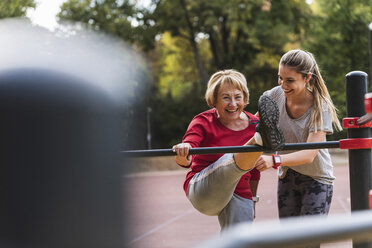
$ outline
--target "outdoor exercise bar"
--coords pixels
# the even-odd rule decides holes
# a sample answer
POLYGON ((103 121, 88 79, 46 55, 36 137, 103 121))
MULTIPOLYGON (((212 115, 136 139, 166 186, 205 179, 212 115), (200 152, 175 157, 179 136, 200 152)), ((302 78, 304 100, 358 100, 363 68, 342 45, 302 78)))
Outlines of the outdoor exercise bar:
MULTIPOLYGON (((371 188, 371 149, 356 149, 354 150, 349 150, 349 161, 351 200, 351 211, 369 209, 369 191, 371 188)), ((346 74, 346 97, 347 113, 348 117, 363 116, 365 113, 364 97, 368 90, 368 76, 365 72, 359 71, 354 71, 346 74)), ((370 128, 349 128, 347 134, 349 139, 368 138, 372 137, 370 128)))
MULTIPOLYGON (((253 145, 248 146, 240 146, 218 147, 207 147, 191 148, 189 153, 193 155, 198 154, 214 154, 233 153, 256 152, 263 151, 268 152, 272 151, 266 149, 261 146, 253 145)), ((313 149, 336 148, 340 148, 340 141, 329 141, 327 142, 300 143, 290 143, 286 144, 282 150, 306 150, 313 149)), ((175 154, 172 149, 154 149, 152 150, 141 150, 123 151, 121 152, 124 156, 129 157, 139 157, 162 156, 174 156, 175 154)))
POLYGON ((340 214, 326 217, 322 216, 309 216, 298 218, 291 218, 285 219, 280 222, 266 221, 253 224, 247 223, 238 225, 228 230, 219 237, 212 238, 195 247, 200 248, 258 248, 292 248, 307 247, 315 245, 315 247, 321 243, 352 239, 356 243, 360 245, 360 242, 364 242, 372 240, 372 210, 354 212, 350 215, 340 214))

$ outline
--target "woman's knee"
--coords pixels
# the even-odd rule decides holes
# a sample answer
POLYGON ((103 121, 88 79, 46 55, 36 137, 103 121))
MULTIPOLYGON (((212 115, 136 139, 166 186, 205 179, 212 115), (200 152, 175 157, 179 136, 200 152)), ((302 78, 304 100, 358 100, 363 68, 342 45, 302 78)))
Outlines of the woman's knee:
POLYGON ((199 211, 201 213, 210 216, 215 216, 219 214, 226 204, 223 206, 222 207, 220 203, 214 201, 208 197, 201 197, 194 194, 190 195, 192 196, 188 196, 188 198, 195 209, 199 211))

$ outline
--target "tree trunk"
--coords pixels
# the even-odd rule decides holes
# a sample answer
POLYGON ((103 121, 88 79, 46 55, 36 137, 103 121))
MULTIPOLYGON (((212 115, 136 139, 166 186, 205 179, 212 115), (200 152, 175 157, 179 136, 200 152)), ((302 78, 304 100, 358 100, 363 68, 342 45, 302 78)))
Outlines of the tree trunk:
POLYGON ((213 59, 215 66, 218 70, 223 69, 221 64, 219 55, 218 50, 218 45, 215 37, 214 32, 212 29, 209 33, 208 31, 210 45, 213 58, 213 59))
POLYGON ((186 7, 186 3, 185 0, 180 0, 180 3, 184 12, 185 17, 188 29, 189 35, 189 40, 191 44, 193 51, 196 63, 197 66, 199 71, 200 77, 204 85, 205 84, 206 85, 208 81, 208 77, 201 60, 200 55, 197 44, 195 40, 195 32, 189 17, 188 11, 186 7))
POLYGON ((221 35, 223 52, 224 54, 225 66, 229 67, 233 66, 231 64, 231 60, 230 56, 228 43, 230 42, 228 41, 230 34, 230 30, 226 25, 226 24, 228 20, 228 16, 224 15, 226 16, 223 16, 223 19, 221 23, 221 35))

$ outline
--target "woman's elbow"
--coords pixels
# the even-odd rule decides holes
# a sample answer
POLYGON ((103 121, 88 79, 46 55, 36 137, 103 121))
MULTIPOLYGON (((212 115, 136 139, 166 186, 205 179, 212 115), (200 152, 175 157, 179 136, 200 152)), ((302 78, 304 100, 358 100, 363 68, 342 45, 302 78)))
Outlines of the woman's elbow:
POLYGON ((313 162, 315 157, 308 157, 310 158, 306 158, 304 162, 304 164, 309 164, 313 162))
POLYGON ((316 149, 312 150, 304 150, 299 152, 298 157, 299 157, 303 158, 301 159, 303 164, 309 164, 313 163, 314 159, 317 157, 319 150, 320 149, 316 149))
POLYGON ((317 152, 316 154, 309 156, 305 157, 305 161, 304 162, 305 164, 309 164, 312 163, 317 155, 317 152))

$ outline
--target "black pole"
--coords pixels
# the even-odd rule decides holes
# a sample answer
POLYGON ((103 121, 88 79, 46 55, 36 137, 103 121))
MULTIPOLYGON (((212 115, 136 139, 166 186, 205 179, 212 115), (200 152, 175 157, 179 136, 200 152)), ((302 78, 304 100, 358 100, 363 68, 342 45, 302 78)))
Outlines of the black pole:
MULTIPOLYGON (((252 152, 265 151, 269 152, 271 150, 265 150, 263 147, 255 145, 248 146, 240 146, 218 147, 204 147, 194 148, 190 149, 190 154, 194 155, 197 154, 214 154, 235 153, 252 152)), ((339 141, 329 141, 327 142, 301 143, 286 144, 282 150, 303 150, 314 149, 335 148, 339 148, 339 141)), ((170 149, 155 149, 151 150, 142 150, 122 151, 121 153, 126 157, 140 157, 163 156, 173 156, 176 154, 170 149)))
POLYGON ((152 139, 151 130, 151 121, 150 121, 152 109, 151 107, 147 107, 147 119, 146 117, 147 125, 147 137, 148 149, 151 149, 151 137, 152 139))
POLYGON ((124 221, 122 173, 122 164, 117 151, 120 147, 119 133, 121 129, 120 120, 120 107, 106 92, 90 83, 68 75, 43 69, 21 69, 0 72, 0 197, 0 248, 65 248, 69 247, 90 248, 121 248, 124 243, 124 221))
MULTIPOLYGON (((371 188, 371 149, 357 149, 355 150, 349 150, 349 168, 350 184, 351 206, 351 210, 353 211, 369 209, 369 191, 371 188)), ((346 74, 346 93, 347 115, 349 117, 359 117, 365 115, 364 96, 368 90, 368 76, 365 72, 359 71, 354 71, 346 74)), ((371 137, 370 128, 352 128, 348 130, 348 138, 367 138, 371 137)), ((363 244, 353 244, 353 247, 372 247, 371 243, 365 243, 363 244)))
POLYGON ((372 23, 370 23, 369 26, 370 36, 369 34, 370 46, 370 71, 372 74, 372 23))

